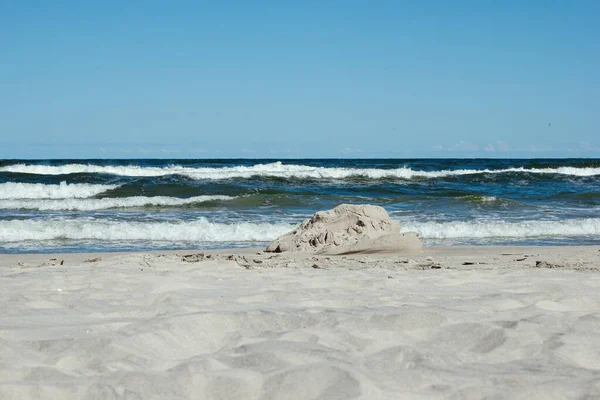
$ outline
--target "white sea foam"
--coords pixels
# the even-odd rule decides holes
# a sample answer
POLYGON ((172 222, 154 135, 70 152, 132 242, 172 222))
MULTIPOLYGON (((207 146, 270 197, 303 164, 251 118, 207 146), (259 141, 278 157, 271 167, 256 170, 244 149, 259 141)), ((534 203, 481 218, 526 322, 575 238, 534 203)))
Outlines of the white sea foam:
POLYGON ((586 236, 591 235, 600 235, 600 218, 582 218, 576 219, 553 221, 529 221, 511 222, 495 221, 445 222, 411 222, 401 223, 402 231, 415 231, 423 238, 428 239, 444 239, 463 238, 467 239, 498 238, 518 238, 541 237, 547 236, 552 237, 586 236))
POLYGON ((88 198, 118 187, 117 185, 81 184, 68 184, 64 181, 59 184, 21 183, 8 182, 0 184, 0 199, 49 199, 88 198))
POLYGON ((499 200, 496 196, 490 196, 472 195, 468 195, 466 196, 462 196, 455 198, 461 200, 462 199, 468 201, 474 202, 489 203, 495 202, 499 200))
POLYGON ((142 207, 147 206, 179 206, 218 200, 229 200, 235 197, 219 195, 206 195, 187 198, 180 198, 161 196, 151 197, 139 196, 120 198, 80 199, 36 199, 0 200, 0 209, 16 209, 29 210, 52 211, 89 211, 120 208, 142 207))
POLYGON ((362 176, 375 179, 384 178, 399 178, 403 179, 422 178, 435 178, 486 173, 491 174, 516 173, 547 174, 555 174, 575 176, 591 176, 600 175, 600 168, 578 168, 574 167, 540 168, 526 169, 521 167, 495 170, 484 169, 480 170, 463 169, 459 170, 420 171, 404 167, 393 169, 330 168, 299 165, 289 165, 277 162, 268 164, 260 164, 252 166, 242 166, 214 168, 173 166, 163 167, 120 166, 105 166, 82 164, 71 164, 56 166, 17 164, 1 167, 0 171, 47 175, 56 175, 78 173, 100 173, 127 176, 160 176, 177 174, 187 176, 196 179, 212 179, 247 178, 259 176, 285 178, 342 179, 354 176, 362 176))
MULTIPOLYGON (((107 241, 112 240, 181 241, 202 241, 217 242, 240 241, 270 241, 291 230, 293 226, 287 223, 272 224, 268 223, 215 223, 203 218, 196 221, 186 222, 131 222, 88 219, 20 220, 0 221, 0 242, 17 242, 27 240, 45 240, 62 239, 107 241)), ((457 238, 470 239, 501 238, 562 237, 600 235, 600 218, 589 218, 557 221, 485 222, 414 222, 402 223, 402 231, 416 231, 423 239, 453 239, 457 238)))
POLYGON ((54 220, 20 220, 0 221, 0 242, 16 242, 30 240, 38 241, 60 239, 113 241, 120 240, 169 241, 200 241, 217 242, 240 241, 270 241, 294 228, 290 224, 248 223, 222 224, 210 222, 205 219, 189 222, 128 222, 85 219, 58 219, 54 220))

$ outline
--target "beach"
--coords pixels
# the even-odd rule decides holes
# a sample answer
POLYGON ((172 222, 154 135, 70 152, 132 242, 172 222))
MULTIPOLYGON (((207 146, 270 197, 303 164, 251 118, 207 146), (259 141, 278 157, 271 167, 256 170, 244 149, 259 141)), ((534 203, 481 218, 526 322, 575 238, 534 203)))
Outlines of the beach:
POLYGON ((600 180, 599 159, 430 159, 168 160, 0 160, 0 399, 563 399, 600 399, 600 180))
POLYGON ((0 254, 0 398, 5 399, 139 399, 548 399, 600 399, 600 246, 427 246, 421 251, 383 254, 324 255, 263 253, 261 248, 161 251, 126 253, 0 254))
POLYGON ((1 9, 0 184, 0 400, 547 400, 600 400, 600 148, 598 114, 600 99, 600 2, 556 2, 186 1, 141 2, 3 2, 1 9))

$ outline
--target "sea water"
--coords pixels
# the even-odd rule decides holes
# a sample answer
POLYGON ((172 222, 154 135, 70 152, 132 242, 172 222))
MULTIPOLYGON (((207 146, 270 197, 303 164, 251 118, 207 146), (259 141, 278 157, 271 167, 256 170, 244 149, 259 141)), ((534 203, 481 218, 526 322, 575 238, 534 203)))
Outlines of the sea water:
POLYGON ((0 253, 122 251, 195 248, 260 247, 296 226, 315 212, 345 203, 381 205, 401 224, 401 231, 417 231, 425 245, 490 244, 532 245, 600 244, 600 159, 389 159, 221 160, 6 160, 0 161, 0 253))

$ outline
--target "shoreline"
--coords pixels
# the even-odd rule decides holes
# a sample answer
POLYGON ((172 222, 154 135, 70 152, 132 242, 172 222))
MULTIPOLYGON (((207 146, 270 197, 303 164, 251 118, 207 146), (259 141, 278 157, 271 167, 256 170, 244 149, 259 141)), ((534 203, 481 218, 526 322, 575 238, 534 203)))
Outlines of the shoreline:
MULTIPOLYGON (((203 254, 217 260, 226 260, 230 256, 237 258, 254 256, 257 260, 277 258, 281 260, 292 260, 327 259, 338 264, 345 260, 354 261, 359 258, 370 258, 378 261, 397 258, 411 259, 422 263, 434 258, 439 262, 444 262, 449 267, 480 265, 511 267, 531 266, 532 261, 558 265, 570 269, 581 269, 600 270, 600 245, 554 246, 529 246, 499 245, 487 246, 451 245, 449 246, 425 246, 420 250, 396 252, 361 253, 341 255, 322 255, 310 253, 266 253, 263 247, 258 248, 250 247, 246 248, 163 250, 120 252, 45 253, 10 253, 0 254, 0 268, 14 266, 19 263, 45 263, 44 266, 60 266, 60 260, 65 265, 81 264, 93 259, 105 260, 128 256, 145 255, 153 257, 203 254)), ((205 257, 205 261, 211 260, 205 257)))

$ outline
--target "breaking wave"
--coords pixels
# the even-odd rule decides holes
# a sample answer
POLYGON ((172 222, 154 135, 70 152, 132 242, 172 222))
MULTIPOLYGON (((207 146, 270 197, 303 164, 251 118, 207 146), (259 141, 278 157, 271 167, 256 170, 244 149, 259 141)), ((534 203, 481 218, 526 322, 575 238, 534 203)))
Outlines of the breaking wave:
POLYGON ((9 182, 0 184, 0 199, 64 199, 75 198, 79 199, 92 197, 109 190, 116 189, 118 185, 82 184, 68 184, 62 181, 59 185, 35 183, 19 183, 9 182))
POLYGON ((457 238, 470 239, 499 238, 521 238, 544 237, 561 237, 595 235, 600 235, 600 218, 582 218, 576 219, 553 221, 531 221, 509 222, 498 221, 446 222, 407 222, 402 224, 402 231, 415 231, 424 239, 453 239, 457 238))
POLYGON ((160 241, 237 242, 251 242, 270 241, 291 230, 294 226, 284 223, 277 224, 263 223, 238 223, 228 224, 211 222, 204 218, 190 222, 129 222, 98 220, 59 219, 38 221, 32 220, 20 220, 0 221, 0 242, 15 242, 31 240, 39 241, 48 240, 81 240, 122 241, 133 240, 160 241))
MULTIPOLYGON (((18 220, 8 220, 0 221, 0 241, 5 242, 56 240, 64 239, 72 240, 125 241, 129 240, 164 241, 232 242, 237 241, 270 241, 291 230, 295 226, 288 223, 215 223, 201 218, 190 222, 134 222, 88 219, 18 220)), ((402 231, 415 231, 424 239, 476 239, 499 238, 567 237, 600 235, 600 218, 583 218, 559 221, 481 222, 407 222, 402 224, 402 231)))
POLYGON ((119 198, 83 199, 78 198, 62 199, 38 199, 0 200, 0 209, 27 210, 52 211, 91 211, 120 208, 144 207, 153 206, 175 207, 220 200, 230 200, 236 198, 234 197, 219 195, 208 195, 186 198, 180 198, 161 196, 151 197, 139 196, 119 198))
POLYGON ((206 167, 186 167, 173 165, 166 167, 145 167, 132 165, 126 166, 107 166, 88 164, 69 164, 57 166, 43 165, 17 164, 0 167, 0 172, 5 172, 48 175, 59 175, 81 173, 96 174, 108 174, 135 177, 149 177, 171 175, 181 175, 196 179, 218 180, 223 179, 261 177, 319 179, 342 179, 352 177, 364 177, 376 179, 389 178, 411 179, 416 178, 435 178, 466 175, 485 174, 521 173, 538 174, 554 174, 574 176, 591 176, 600 175, 600 168, 588 167, 525 168, 521 167, 500 169, 470 169, 427 171, 414 170, 406 167, 391 169, 362 168, 323 167, 284 164, 280 162, 265 164, 260 164, 252 166, 241 166, 214 168, 206 167))

